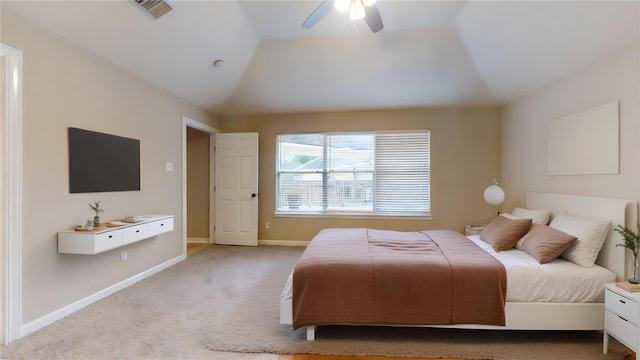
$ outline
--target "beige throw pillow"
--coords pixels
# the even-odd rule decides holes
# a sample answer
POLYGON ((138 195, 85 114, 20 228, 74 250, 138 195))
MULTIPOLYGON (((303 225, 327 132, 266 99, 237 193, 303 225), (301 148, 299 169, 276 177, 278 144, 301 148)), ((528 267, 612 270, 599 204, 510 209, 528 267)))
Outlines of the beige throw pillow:
POLYGON ((503 251, 512 249, 521 237, 529 231, 532 223, 532 219, 509 219, 503 216, 498 216, 493 219, 481 233, 480 238, 491 245, 497 251, 503 251))

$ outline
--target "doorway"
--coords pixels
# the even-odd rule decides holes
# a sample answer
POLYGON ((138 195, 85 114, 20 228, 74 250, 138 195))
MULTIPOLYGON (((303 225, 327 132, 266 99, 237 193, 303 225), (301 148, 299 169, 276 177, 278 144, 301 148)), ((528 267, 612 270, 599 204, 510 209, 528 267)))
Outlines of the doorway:
POLYGON ((183 116, 183 229, 184 255, 187 256, 205 247, 214 242, 214 229, 215 219, 214 194, 215 162, 214 149, 216 129, 183 116))
POLYGON ((210 162, 210 134, 191 127, 187 127, 187 237, 188 251, 192 244, 209 244, 209 226, 210 216, 209 212, 210 170, 209 166, 210 162))

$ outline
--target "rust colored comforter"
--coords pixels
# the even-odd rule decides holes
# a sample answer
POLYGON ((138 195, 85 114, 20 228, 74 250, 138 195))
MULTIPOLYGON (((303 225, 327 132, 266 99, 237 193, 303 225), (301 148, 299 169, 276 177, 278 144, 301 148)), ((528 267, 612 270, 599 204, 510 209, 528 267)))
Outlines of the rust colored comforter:
POLYGON ((314 325, 342 324, 349 325, 437 325, 462 324, 505 325, 504 307, 506 294, 506 273, 501 263, 461 234, 450 230, 436 230, 417 232, 400 232, 358 228, 354 229, 323 229, 310 243, 295 266, 293 277, 293 328, 314 325))

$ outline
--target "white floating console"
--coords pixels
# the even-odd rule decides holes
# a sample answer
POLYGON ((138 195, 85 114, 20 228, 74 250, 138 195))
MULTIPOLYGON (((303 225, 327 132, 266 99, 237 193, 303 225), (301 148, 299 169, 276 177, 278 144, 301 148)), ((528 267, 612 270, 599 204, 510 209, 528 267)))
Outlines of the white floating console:
POLYGON ((58 233, 58 253, 83 254, 91 255, 100 253, 129 244, 156 236, 163 233, 173 231, 174 225, 174 218, 170 215, 144 215, 135 217, 140 221, 133 223, 123 223, 123 225, 110 227, 105 226, 91 231, 78 231, 74 229, 66 230, 58 233))

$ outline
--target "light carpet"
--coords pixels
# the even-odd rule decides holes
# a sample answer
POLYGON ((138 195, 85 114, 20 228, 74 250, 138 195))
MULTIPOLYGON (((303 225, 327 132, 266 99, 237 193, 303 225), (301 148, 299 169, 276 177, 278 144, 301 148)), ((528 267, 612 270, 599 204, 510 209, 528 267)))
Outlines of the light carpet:
POLYGON ((336 355, 366 355, 437 358, 442 357, 508 359, 579 359, 583 360, 600 359, 621 360, 631 352, 612 339, 609 355, 602 355, 601 333, 593 331, 575 332, 484 331, 418 328, 319 327, 315 342, 304 341, 304 330, 293 331, 290 326, 279 324, 279 295, 290 270, 302 252, 301 248, 268 246, 244 247, 211 246, 173 267, 118 292, 3 348, 0 353, 2 359, 201 359, 257 359, 258 353, 284 354, 301 353, 336 355))
POLYGON ((622 359, 630 352, 614 340, 607 355, 602 354, 602 333, 595 331, 502 331, 390 327, 325 326, 318 328, 315 341, 307 341, 304 329, 293 330, 290 325, 280 325, 278 299, 289 269, 286 265, 283 269, 272 268, 273 274, 264 277, 263 281, 257 283, 251 295, 240 299, 226 316, 212 326, 213 334, 209 338, 208 345, 210 349, 229 351, 290 354, 356 355, 371 355, 438 358, 443 357, 536 360, 561 359, 622 359))

